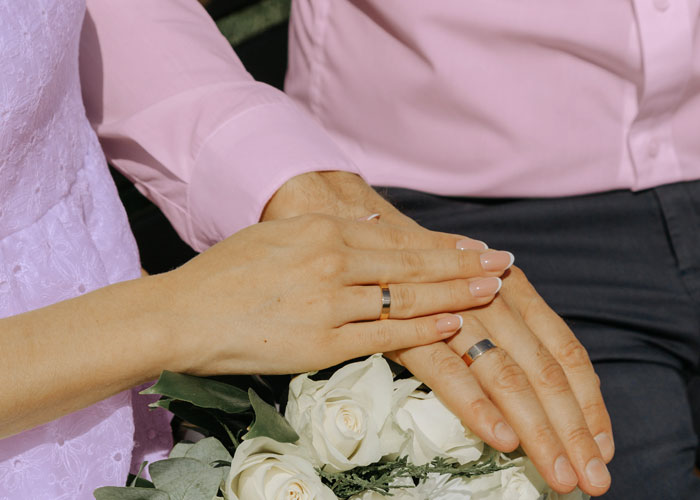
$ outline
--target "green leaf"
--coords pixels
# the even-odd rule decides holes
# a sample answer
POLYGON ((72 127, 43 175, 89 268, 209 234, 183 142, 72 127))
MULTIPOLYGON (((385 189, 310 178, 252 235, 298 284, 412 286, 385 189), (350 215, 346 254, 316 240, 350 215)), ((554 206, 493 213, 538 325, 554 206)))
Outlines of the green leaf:
POLYGON ((180 443, 175 444, 168 457, 169 458, 178 458, 185 457, 186 453, 194 446, 194 443, 178 442, 180 443))
POLYGON ((231 462, 232 458, 231 455, 219 440, 213 437, 209 437, 199 441, 188 449, 185 454, 185 457, 199 460, 204 463, 211 464, 218 461, 231 462))
POLYGON ((155 488, 155 486, 149 481, 141 477, 140 477, 143 471, 147 465, 149 461, 142 461, 142 462, 136 475, 129 473, 127 479, 127 486, 130 487, 155 488))
POLYGON ((255 421, 250 430, 244 437, 244 439, 251 439, 255 437, 265 436, 282 443, 294 443, 298 441, 299 437, 289 423, 274 407, 267 403, 258 396, 252 388, 248 390, 249 398, 255 413, 255 421))
POLYGON ((217 409, 229 413, 239 413, 244 412, 250 408, 249 400, 244 391, 230 385, 210 379, 167 371, 163 371, 158 381, 151 387, 141 391, 141 394, 159 394, 177 400, 185 401, 199 407, 217 409))
MULTIPOLYGON (((150 488, 126 487, 102 487, 95 490, 94 494, 95 500, 172 500, 170 496, 164 491, 150 488)), ((211 500, 213 496, 206 500, 211 500)))
POLYGON ((223 478, 223 472, 221 468, 213 468, 195 459, 183 457, 163 460, 150 465, 149 469, 153 482, 157 488, 167 492, 170 496, 170 500, 211 500, 217 493, 223 478))

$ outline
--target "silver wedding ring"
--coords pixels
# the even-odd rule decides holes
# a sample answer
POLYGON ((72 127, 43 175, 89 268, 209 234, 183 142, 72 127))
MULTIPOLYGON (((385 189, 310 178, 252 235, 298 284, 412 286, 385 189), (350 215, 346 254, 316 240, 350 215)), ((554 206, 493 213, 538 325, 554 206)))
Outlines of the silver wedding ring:
POLYGON ((391 298, 390 291, 388 285, 384 284, 379 284, 381 291, 381 310, 379 320, 388 319, 390 314, 391 298))
POLYGON ((489 339, 483 339, 476 343, 468 349, 467 353, 462 357, 466 363, 468 367, 479 357, 488 351, 496 347, 489 339))

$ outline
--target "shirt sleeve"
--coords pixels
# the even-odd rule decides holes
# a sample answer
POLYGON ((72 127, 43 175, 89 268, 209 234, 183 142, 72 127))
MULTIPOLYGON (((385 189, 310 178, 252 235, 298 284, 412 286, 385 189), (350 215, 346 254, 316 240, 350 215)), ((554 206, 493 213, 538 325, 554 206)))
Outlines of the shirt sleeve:
POLYGON ((258 221, 266 203, 281 185, 294 176, 311 171, 338 170, 359 172, 321 128, 282 92, 252 79, 204 9, 194 0, 87 0, 88 8, 81 37, 80 66, 83 96, 88 117, 96 131, 109 161, 135 183, 137 187, 163 211, 183 239, 196 250, 201 251, 242 228, 258 221))

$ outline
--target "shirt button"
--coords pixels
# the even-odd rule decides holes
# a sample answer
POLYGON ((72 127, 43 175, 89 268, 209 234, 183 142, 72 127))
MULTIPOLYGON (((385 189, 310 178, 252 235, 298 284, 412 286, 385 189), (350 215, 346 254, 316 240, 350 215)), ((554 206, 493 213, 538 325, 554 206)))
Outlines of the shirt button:
POLYGON ((659 141, 654 139, 649 143, 648 148, 648 153, 649 157, 653 158, 657 157, 660 151, 660 145, 659 141))
POLYGON ((662 12, 667 10, 670 6, 670 1, 668 0, 653 0, 654 5, 657 10, 662 12))

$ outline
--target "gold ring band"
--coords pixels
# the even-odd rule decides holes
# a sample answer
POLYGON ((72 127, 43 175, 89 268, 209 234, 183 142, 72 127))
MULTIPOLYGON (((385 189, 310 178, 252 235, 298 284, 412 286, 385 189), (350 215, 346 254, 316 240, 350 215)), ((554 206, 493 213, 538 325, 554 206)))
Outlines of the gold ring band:
POLYGON ((467 366, 471 366, 474 361, 482 355, 492 349, 497 347, 488 339, 483 339, 470 347, 466 353, 462 358, 466 362, 467 366))
POLYGON ((391 298, 390 291, 388 285, 384 284, 379 284, 381 291, 381 311, 380 315, 379 320, 383 320, 388 319, 390 314, 391 298))

